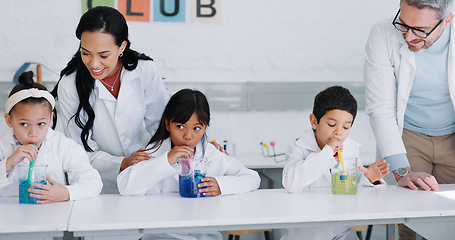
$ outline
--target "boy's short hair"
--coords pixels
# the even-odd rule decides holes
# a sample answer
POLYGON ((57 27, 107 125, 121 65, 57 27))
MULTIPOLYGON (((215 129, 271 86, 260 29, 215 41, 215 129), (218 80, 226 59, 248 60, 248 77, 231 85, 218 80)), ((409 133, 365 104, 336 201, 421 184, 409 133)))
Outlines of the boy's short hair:
POLYGON ((343 87, 339 86, 332 86, 322 91, 317 94, 314 101, 313 112, 316 118, 318 123, 323 116, 329 111, 334 110, 343 110, 348 112, 352 114, 353 118, 352 124, 356 116, 357 110, 357 102, 349 90, 343 87))

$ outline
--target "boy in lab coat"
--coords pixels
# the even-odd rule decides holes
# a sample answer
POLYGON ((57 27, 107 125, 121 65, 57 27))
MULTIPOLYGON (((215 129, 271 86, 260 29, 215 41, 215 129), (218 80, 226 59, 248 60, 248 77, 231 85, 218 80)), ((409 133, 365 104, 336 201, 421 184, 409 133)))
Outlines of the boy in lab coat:
MULTIPOLYGON (((313 113, 309 115, 312 129, 306 130, 301 138, 287 148, 286 153, 286 164, 283 170, 283 177, 282 181, 286 190, 292 193, 302 192, 306 188, 324 187, 331 188, 331 168, 336 165, 336 161, 334 157, 338 150, 342 150, 343 156, 357 157, 360 144, 348 138, 348 135, 355 118, 357 111, 357 102, 348 90, 340 86, 334 86, 326 89, 318 94, 315 98, 313 109, 313 113)), ((296 228, 285 229, 282 240, 299 239, 358 239, 352 227, 348 226, 330 226, 328 227, 318 227, 296 228)), ((388 174, 388 165, 383 159, 372 164, 367 168, 363 167, 358 160, 359 178, 358 176, 359 185, 364 186, 386 185, 382 177, 388 174)))

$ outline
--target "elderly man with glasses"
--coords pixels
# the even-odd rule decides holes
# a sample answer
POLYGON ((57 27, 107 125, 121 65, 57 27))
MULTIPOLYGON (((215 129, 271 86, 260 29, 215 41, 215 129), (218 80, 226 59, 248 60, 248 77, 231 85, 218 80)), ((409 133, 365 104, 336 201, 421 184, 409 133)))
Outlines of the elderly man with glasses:
POLYGON ((370 122, 377 141, 380 156, 390 163, 390 167, 399 185, 416 190, 420 187, 426 190, 439 190, 438 183, 455 183, 455 48, 455 30, 453 25, 452 0, 401 0, 399 9, 394 19, 389 19, 375 25, 371 31, 366 47, 365 60, 365 86, 367 106, 366 110, 370 118, 370 122))

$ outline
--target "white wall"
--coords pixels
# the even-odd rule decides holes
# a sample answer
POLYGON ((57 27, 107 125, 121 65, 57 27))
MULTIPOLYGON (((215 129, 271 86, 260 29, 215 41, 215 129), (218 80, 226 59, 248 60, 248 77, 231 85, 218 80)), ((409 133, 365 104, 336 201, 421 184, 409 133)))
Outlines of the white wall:
MULTIPOLYGON (((222 22, 218 24, 182 23, 129 22, 131 40, 133 48, 146 53, 155 59, 167 81, 313 81, 363 81, 363 49, 370 29, 374 23, 387 17, 393 17, 399 6, 399 0, 249 0, 222 0, 222 22)), ((81 0, 1 0, 0 15, 0 81, 11 81, 16 70, 26 61, 34 61, 42 63, 51 70, 43 69, 44 80, 55 81, 58 73, 66 64, 77 49, 79 43, 74 34, 75 29, 81 14, 81 0)))

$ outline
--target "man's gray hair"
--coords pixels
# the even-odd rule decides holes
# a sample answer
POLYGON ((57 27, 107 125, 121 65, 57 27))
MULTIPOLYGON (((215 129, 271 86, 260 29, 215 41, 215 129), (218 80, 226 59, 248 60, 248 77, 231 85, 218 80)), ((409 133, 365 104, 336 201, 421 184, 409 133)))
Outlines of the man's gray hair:
POLYGON ((431 8, 437 11, 440 18, 441 19, 442 19, 448 16, 452 11, 452 5, 453 1, 451 0, 401 0, 401 2, 405 1, 408 5, 416 7, 420 9, 429 8, 431 8))

